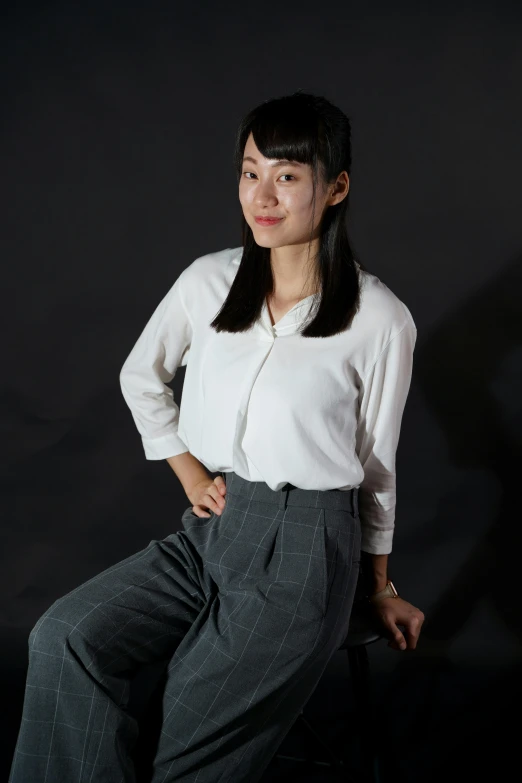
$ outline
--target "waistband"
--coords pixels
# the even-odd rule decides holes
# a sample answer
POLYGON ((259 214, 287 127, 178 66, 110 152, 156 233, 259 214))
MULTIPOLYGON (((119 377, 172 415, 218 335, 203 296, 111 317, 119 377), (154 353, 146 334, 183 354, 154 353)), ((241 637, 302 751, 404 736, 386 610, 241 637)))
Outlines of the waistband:
POLYGON ((265 482, 253 481, 248 481, 234 472, 220 472, 230 493, 253 500, 277 504, 281 508, 288 506, 296 506, 310 508, 320 508, 336 510, 347 510, 355 516, 359 515, 358 500, 359 486, 348 490, 333 489, 329 490, 310 490, 298 488, 288 482, 279 490, 272 490, 265 482))

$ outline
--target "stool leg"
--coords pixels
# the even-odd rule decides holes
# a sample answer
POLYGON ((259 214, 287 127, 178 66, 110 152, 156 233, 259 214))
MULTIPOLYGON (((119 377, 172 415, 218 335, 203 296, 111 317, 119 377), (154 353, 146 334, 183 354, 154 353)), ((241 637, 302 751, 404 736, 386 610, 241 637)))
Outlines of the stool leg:
POLYGON ((368 781, 372 783, 379 783, 378 774, 378 761, 373 736, 375 725, 373 720, 372 699, 368 653, 365 645, 362 645, 347 649, 349 664, 356 707, 356 713, 360 719, 360 732, 363 770, 368 781))

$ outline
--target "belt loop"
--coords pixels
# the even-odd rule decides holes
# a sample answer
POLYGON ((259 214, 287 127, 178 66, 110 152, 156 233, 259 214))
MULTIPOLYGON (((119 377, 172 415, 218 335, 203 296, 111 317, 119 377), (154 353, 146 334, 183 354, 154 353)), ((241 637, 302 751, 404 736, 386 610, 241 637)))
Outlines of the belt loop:
POLYGON ((359 487, 354 487, 352 490, 352 503, 354 515, 357 519, 359 516, 359 497, 358 499, 359 491, 359 487))
POLYGON ((290 486, 288 482, 280 489, 279 500, 279 509, 284 510, 287 505, 288 495, 290 490, 290 486))

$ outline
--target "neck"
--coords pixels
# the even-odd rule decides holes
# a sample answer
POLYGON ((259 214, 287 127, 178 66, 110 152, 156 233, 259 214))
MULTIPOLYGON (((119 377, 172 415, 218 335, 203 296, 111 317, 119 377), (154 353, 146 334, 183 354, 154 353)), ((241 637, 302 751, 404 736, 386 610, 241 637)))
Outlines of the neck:
POLYGON ((312 240, 309 257, 308 253, 308 243, 300 245, 290 245, 271 249, 270 258, 274 283, 272 298, 284 301, 299 300, 316 292, 316 286, 313 279, 313 275, 318 249, 318 240, 312 240))

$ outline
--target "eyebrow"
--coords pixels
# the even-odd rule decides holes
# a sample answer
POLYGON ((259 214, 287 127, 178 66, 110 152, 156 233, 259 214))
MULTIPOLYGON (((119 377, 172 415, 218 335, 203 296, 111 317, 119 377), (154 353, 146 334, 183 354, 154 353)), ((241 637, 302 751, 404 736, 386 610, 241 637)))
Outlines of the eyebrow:
MULTIPOLYGON (((303 165, 300 163, 291 161, 287 159, 279 159, 270 164, 271 166, 276 167, 285 165, 286 166, 292 166, 297 168, 303 165)), ((251 156, 246 156, 243 158, 243 162, 250 161, 257 165, 257 161, 251 156)))

